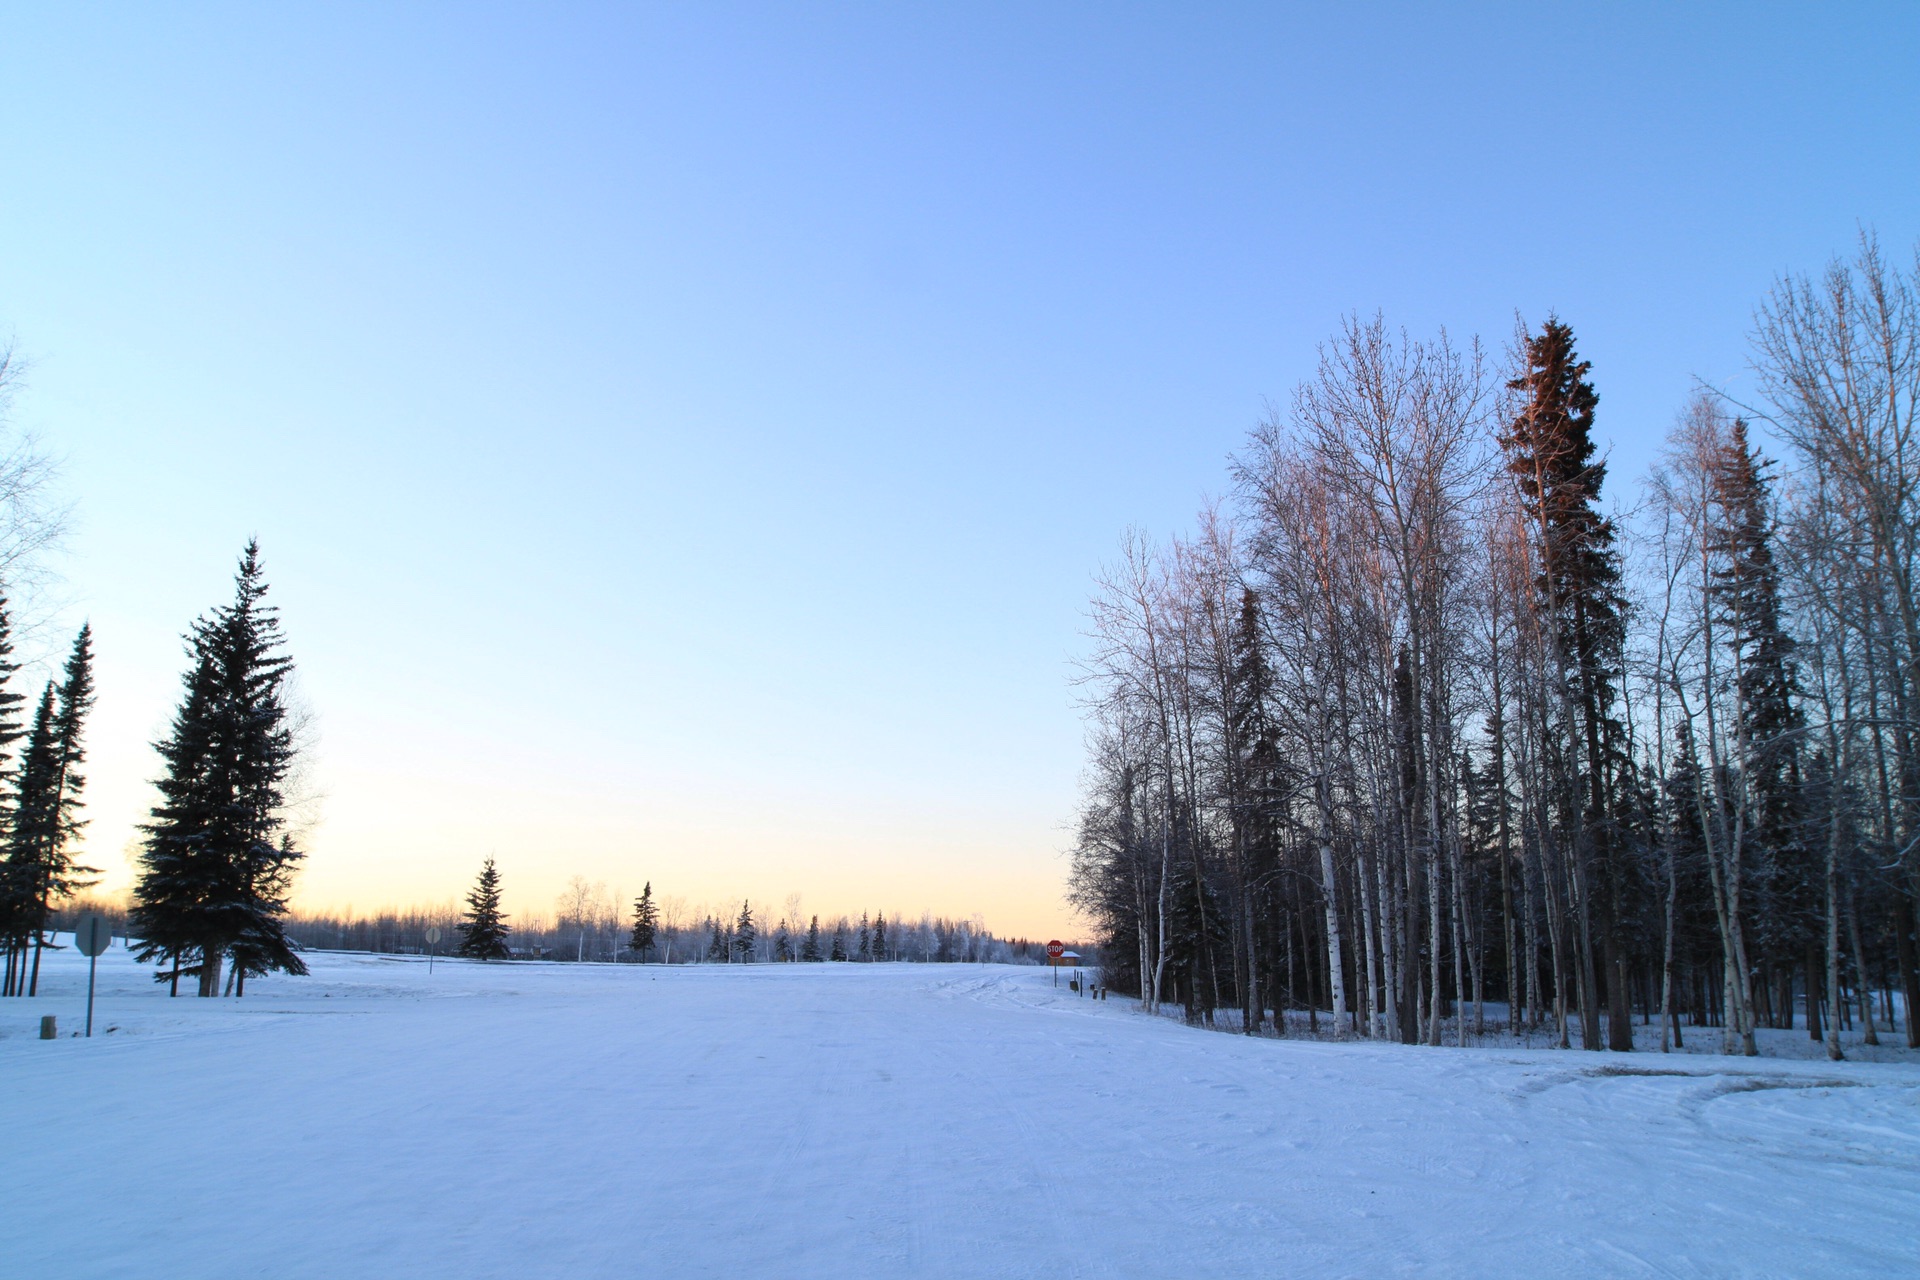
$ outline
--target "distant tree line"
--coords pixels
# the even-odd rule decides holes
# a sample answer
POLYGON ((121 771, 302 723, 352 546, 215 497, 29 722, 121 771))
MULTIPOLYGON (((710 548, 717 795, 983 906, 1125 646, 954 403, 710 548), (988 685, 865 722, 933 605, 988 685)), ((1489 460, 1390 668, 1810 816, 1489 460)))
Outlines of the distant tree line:
POLYGON ((1519 330, 1503 369, 1478 346, 1393 334, 1380 319, 1347 321, 1285 412, 1261 422, 1233 463, 1234 504, 1202 512, 1197 534, 1161 545, 1132 534, 1095 595, 1086 685, 1093 749, 1071 880, 1074 900, 1100 928, 1109 984, 1198 1021, 1256 1033, 1293 1008, 1339 1033, 1439 1045, 1485 1031, 1488 1002, 1570 1047, 1631 1049, 1636 1019, 1667 1048, 1691 1026, 1717 1026, 1727 1052, 1756 1053, 1756 1029, 1800 1027, 1840 1057, 1839 1028, 1875 1039, 1920 998, 1914 937, 1920 878, 1920 266, 1902 271, 1866 236, 1855 259, 1778 282, 1755 316, 1756 406, 1703 389, 1678 417, 1662 464, 1625 516, 1615 510, 1595 436, 1600 396, 1566 322, 1519 330), (1754 423, 1765 425, 1781 456, 1762 450, 1754 423))
POLYGON ((780 963, 784 962, 1045 963, 1045 943, 995 936, 979 919, 959 920, 925 914, 911 921, 877 912, 860 918, 801 916, 796 895, 777 918, 747 902, 731 912, 691 911, 680 901, 657 898, 650 882, 623 917, 604 888, 576 876, 560 898, 553 919, 512 920, 501 905, 501 873, 489 858, 462 905, 385 911, 362 916, 299 913, 286 917, 285 932, 300 948, 424 954, 428 949, 482 959, 532 959, 630 964, 780 963), (426 934, 431 927, 441 930, 440 942, 429 944, 426 934))

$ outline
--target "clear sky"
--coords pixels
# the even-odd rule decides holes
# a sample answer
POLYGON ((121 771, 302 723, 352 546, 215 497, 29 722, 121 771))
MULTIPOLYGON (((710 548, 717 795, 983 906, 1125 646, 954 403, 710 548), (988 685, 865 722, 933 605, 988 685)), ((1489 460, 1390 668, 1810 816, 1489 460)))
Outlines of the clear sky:
POLYGON ((1504 342, 1516 314, 1567 318, 1592 362, 1621 478, 1641 472, 1696 376, 1740 384, 1750 309, 1779 270, 1816 268, 1869 224, 1901 251, 1920 238, 1920 6, 753 5, 672 5, 8 5, 0 14, 0 324, 35 365, 14 417, 62 457, 79 524, 62 563, 61 625, 94 621, 100 665, 90 788, 91 858, 122 888, 193 615, 225 598, 240 545, 257 533, 320 735, 313 775, 324 796, 300 897, 313 906, 450 899, 494 853, 517 910, 546 910, 569 875, 708 902, 802 892, 808 910, 979 912, 1005 933, 1072 932, 1061 898, 1082 747, 1069 681, 1091 574, 1127 525, 1180 529, 1267 402, 1283 403, 1344 311, 1504 342))

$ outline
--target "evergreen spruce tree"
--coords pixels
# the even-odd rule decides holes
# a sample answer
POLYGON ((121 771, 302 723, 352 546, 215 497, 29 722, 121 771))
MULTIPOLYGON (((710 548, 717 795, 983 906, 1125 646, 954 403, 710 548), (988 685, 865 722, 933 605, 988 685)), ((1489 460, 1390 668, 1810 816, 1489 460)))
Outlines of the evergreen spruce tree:
POLYGON ((4 772, 15 745, 26 733, 21 719, 27 697, 13 686, 12 679, 20 668, 13 658, 14 651, 9 600, 0 593, 0 772, 4 772))
POLYGON ((804 962, 819 962, 823 960, 820 947, 820 936, 818 916, 814 915, 810 921, 808 930, 802 946, 800 959, 804 962))
MULTIPOLYGON (((14 864, 10 843, 13 810, 12 797, 0 792, 0 951, 4 951, 4 976, 0 978, 0 995, 16 995, 29 931, 30 877, 27 866, 14 864)), ((13 746, 25 734, 20 715, 25 698, 13 685, 12 679, 19 667, 12 659, 13 649, 8 601, 0 594, 0 777, 10 776, 13 746)))
POLYGON ((455 954, 479 960, 507 959, 511 956, 506 940, 511 930, 501 909, 501 879, 493 858, 489 857, 484 862, 474 887, 467 896, 468 908, 459 927, 462 936, 455 954))
POLYGON ((295 867, 303 856, 284 829, 285 783, 296 753, 284 693, 293 665, 285 653, 276 610, 263 602, 269 589, 262 574, 257 541, 248 542, 236 580, 236 602, 216 615, 211 643, 224 683, 218 731, 229 747, 228 827, 235 902, 226 950, 234 962, 234 995, 243 996, 247 977, 278 971, 299 976, 307 971, 283 931, 295 867))
POLYGON ((749 902, 744 901, 735 928, 732 948, 742 963, 751 963, 754 959, 754 950, 757 939, 757 930, 749 902))
POLYGON ((0 976, 0 996, 16 995, 16 981, 23 971, 21 963, 26 953, 30 915, 29 904, 31 899, 24 867, 18 867, 9 855, 0 857, 0 951, 4 956, 4 969, 0 976))
POLYGON ((632 932, 629 942, 629 949, 643 956, 654 948, 657 938, 659 918, 658 906, 652 898, 650 881, 644 884, 642 896, 636 901, 632 932))
POLYGON ((200 649, 186 680, 186 692, 167 737, 156 745, 164 765, 163 776, 154 783, 162 795, 146 831, 130 918, 130 933, 139 937, 133 955, 142 962, 161 960, 170 967, 155 978, 169 983, 170 995, 177 996, 179 979, 198 971, 188 965, 209 931, 203 918, 207 888, 222 875, 208 837, 216 800, 209 777, 214 752, 212 710, 217 697, 214 656, 200 649))
POLYGON ((15 793, 10 803, 6 869, 9 921, 7 995, 28 994, 28 969, 40 938, 37 926, 42 917, 40 830, 48 807, 55 698, 53 682, 48 682, 38 703, 15 779, 15 793))
MULTIPOLYGON (((1287 779, 1283 777, 1268 708, 1273 699, 1271 669, 1268 663, 1258 594, 1251 588, 1243 589, 1239 619, 1230 638, 1233 663, 1228 700, 1226 774, 1234 873, 1248 907, 1245 980, 1236 977, 1244 1033, 1256 1034, 1265 1018, 1258 969, 1263 958, 1257 920, 1274 918, 1266 902, 1279 875, 1280 836, 1277 797, 1287 791, 1287 779)), ((1123 841, 1131 839, 1131 817, 1122 820, 1116 833, 1123 841)), ((1267 955, 1266 963, 1277 970, 1277 956, 1267 955)), ((1130 794, 1133 779, 1128 775, 1123 789, 1130 794)))
POLYGON ((53 902, 95 882, 96 869, 75 864, 67 846, 85 825, 77 816, 86 779, 79 769, 85 759, 83 740, 86 717, 94 704, 90 626, 83 626, 72 648, 59 685, 49 683, 40 702, 21 767, 9 841, 9 866, 25 887, 25 923, 32 942, 31 969, 27 976, 26 994, 35 996, 47 918, 53 902))
POLYGON ((1737 651, 1738 722, 1744 787, 1752 802, 1751 837, 1760 903, 1756 916, 1763 949, 1781 966, 1807 965, 1808 991, 1818 990, 1816 944, 1821 893, 1815 854, 1802 833, 1805 814, 1801 762, 1803 715, 1797 703, 1798 677, 1794 641, 1782 623, 1780 572, 1773 555, 1774 528, 1767 460, 1749 441, 1747 422, 1736 418, 1713 479, 1720 516, 1710 538, 1723 563, 1709 588, 1710 598, 1737 651))
POLYGON ((886 933, 886 924, 883 913, 875 916, 870 943, 871 960, 882 961, 888 959, 888 943, 886 933))
POLYGON ((1462 750, 1460 754, 1460 789, 1463 802, 1464 851, 1470 880, 1484 876, 1490 889, 1499 894, 1492 900, 1502 905, 1500 947, 1487 950, 1489 967, 1495 954, 1501 962, 1501 987, 1514 1007, 1518 1006, 1519 997, 1513 984, 1510 930, 1504 912, 1508 895, 1502 886, 1506 872, 1499 838, 1501 801, 1492 765, 1485 770, 1475 769, 1473 750, 1462 750))
POLYGON ((834 930, 831 941, 829 960, 839 962, 849 961, 848 942, 845 925, 838 925, 834 930))
MULTIPOLYGON (((1715 806, 1714 783, 1703 765, 1691 722, 1684 717, 1677 719, 1675 739, 1662 788, 1662 800, 1670 817, 1662 836, 1673 860, 1676 882, 1675 960, 1682 966, 1708 972, 1720 968, 1721 948, 1713 903, 1712 873, 1708 864, 1713 855, 1696 815, 1702 793, 1709 808, 1715 806)), ((1672 1025, 1677 1045, 1682 1043, 1679 1019, 1672 1025)))
POLYGON ((774 960, 781 962, 793 962, 796 958, 791 932, 783 920, 777 927, 774 940, 774 960))
POLYGON ((206 776, 212 752, 211 715, 216 680, 212 656, 194 646, 194 665, 185 679, 185 693, 165 739, 155 744, 164 767, 154 784, 161 797, 147 824, 129 918, 130 945, 137 960, 164 964, 155 981, 169 982, 169 995, 177 996, 180 977, 187 976, 202 929, 200 909, 204 886, 214 877, 214 859, 208 847, 206 827, 211 820, 212 795, 206 776))
POLYGON ((1183 1005, 1185 1021, 1194 1025, 1211 1025, 1215 1022, 1214 987, 1215 975, 1208 960, 1214 949, 1226 945, 1225 918, 1216 890, 1201 876, 1197 875, 1191 858, 1173 865, 1168 931, 1168 970, 1183 1005))
POLYGON ((296 755, 284 694, 293 666, 285 653, 276 610, 268 604, 257 542, 249 541, 240 560, 234 601, 198 621, 187 637, 191 662, 181 704, 166 740, 156 745, 165 769, 155 784, 161 796, 148 823, 129 926, 139 937, 136 958, 169 962, 171 969, 155 976, 177 988, 179 976, 197 976, 200 996, 218 995, 225 958, 235 961, 235 993, 244 994, 245 977, 274 971, 301 974, 307 971, 284 934, 283 919, 300 850, 284 835, 285 782, 296 755))
POLYGON ((1625 604, 1613 522, 1601 513, 1600 498, 1606 471, 1592 436, 1598 397, 1589 379, 1590 363, 1578 359, 1570 327, 1551 317, 1540 332, 1524 341, 1525 371, 1508 385, 1525 397, 1520 411, 1501 440, 1523 506, 1536 528, 1541 562, 1537 591, 1553 630, 1561 685, 1572 722, 1560 728, 1574 743, 1560 798, 1565 836, 1572 848, 1580 937, 1582 1044, 1600 1049, 1594 949, 1601 949, 1608 973, 1609 1049, 1632 1050, 1628 998, 1632 971, 1627 938, 1618 935, 1618 828, 1621 782, 1628 767, 1624 727, 1614 712, 1624 668, 1625 604), (1589 921, 1589 902, 1600 913, 1597 928, 1589 921))
POLYGON ((277 971, 304 976, 308 971, 284 930, 284 919, 289 907, 294 868, 305 856, 294 843, 290 833, 282 832, 277 843, 257 840, 247 846, 242 867, 242 883, 245 929, 228 947, 233 961, 233 995, 243 996, 247 977, 277 971))
POLYGON ((871 941, 871 929, 869 917, 864 911, 859 926, 857 942, 857 958, 863 962, 870 960, 872 956, 871 941))
POLYGON ((728 940, 717 917, 709 917, 710 939, 707 949, 706 957, 708 961, 718 963, 727 963, 729 958, 728 940))

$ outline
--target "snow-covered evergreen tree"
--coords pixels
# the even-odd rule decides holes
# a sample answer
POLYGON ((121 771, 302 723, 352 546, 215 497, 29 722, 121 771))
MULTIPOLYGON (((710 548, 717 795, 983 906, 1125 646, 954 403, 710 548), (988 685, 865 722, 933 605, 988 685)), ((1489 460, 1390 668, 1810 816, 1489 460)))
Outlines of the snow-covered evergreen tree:
POLYGON ((844 962, 849 960, 848 943, 846 928, 843 923, 836 926, 832 935, 829 959, 833 961, 844 962))
POLYGON ((801 950, 800 958, 802 962, 820 962, 823 958, 820 947, 820 936, 818 915, 814 915, 811 919, 801 950))
POLYGON ((877 914, 874 919, 869 947, 870 951, 870 958, 876 961, 885 961, 888 957, 888 942, 884 914, 877 914))

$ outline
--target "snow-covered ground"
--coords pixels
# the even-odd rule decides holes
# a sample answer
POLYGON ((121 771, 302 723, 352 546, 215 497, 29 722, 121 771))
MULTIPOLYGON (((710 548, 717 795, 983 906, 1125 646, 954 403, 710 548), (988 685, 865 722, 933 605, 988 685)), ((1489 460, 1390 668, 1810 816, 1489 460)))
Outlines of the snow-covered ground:
POLYGON ((85 960, 50 954, 39 999, 0 1001, 0 1273, 73 1277, 726 1277, 1890 1275, 1920 1272, 1920 1066, 1305 1043, 1206 1034, 1054 988, 1040 969, 881 965, 656 968, 439 962, 319 952, 311 978, 261 981, 243 1001, 168 1000, 118 947, 102 959, 95 1039, 79 1040, 85 960), (62 1040, 34 1038, 44 1012, 59 1014, 62 1040))
MULTIPOLYGON (((1489 1001, 1484 1008, 1484 1031, 1475 1035, 1469 1006, 1467 1047, 1504 1050, 1552 1050, 1558 1047, 1558 1035, 1550 1019, 1538 1028, 1510 1028, 1505 1003, 1489 1001)), ((1857 1025, 1840 1033, 1845 1057, 1853 1061, 1920 1064, 1920 1052, 1907 1047, 1903 1020, 1900 1029, 1892 1032, 1879 1022, 1878 1044, 1864 1044, 1864 1033, 1857 1025)), ((1759 1057, 1826 1061, 1826 1044, 1810 1038, 1803 1024, 1793 1029, 1757 1028, 1755 1034, 1759 1057)), ((1719 1056, 1725 1053, 1722 1029, 1688 1024, 1682 1026, 1683 1045, 1668 1048, 1670 1053, 1719 1056)), ((1315 1020, 1302 1010, 1288 1012, 1287 1037, 1334 1040, 1334 1022, 1324 1011, 1315 1020)), ((1635 1021, 1632 1030, 1637 1051, 1659 1053, 1662 1045, 1657 1017, 1651 1022, 1635 1021)), ((1219 1009, 1214 1024, 1201 1029, 1239 1035, 1242 1023, 1237 1009, 1219 1009)), ((1458 1026, 1450 1017, 1443 1020, 1442 1045, 1453 1048, 1457 1043, 1458 1026)), ((1159 1016, 1184 1022, 1184 1011, 1179 1005, 1163 1004, 1159 1016)), ((1569 1030, 1570 1047, 1579 1047, 1581 1038, 1576 1014, 1569 1030)), ((1271 1034, 1264 1026, 1260 1033, 1271 1034)))

